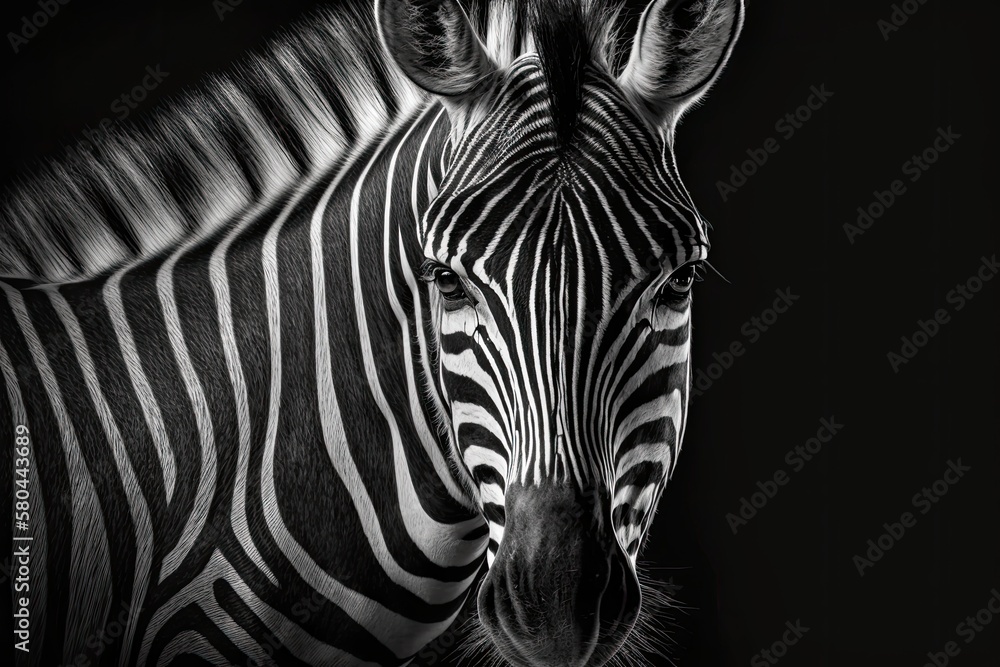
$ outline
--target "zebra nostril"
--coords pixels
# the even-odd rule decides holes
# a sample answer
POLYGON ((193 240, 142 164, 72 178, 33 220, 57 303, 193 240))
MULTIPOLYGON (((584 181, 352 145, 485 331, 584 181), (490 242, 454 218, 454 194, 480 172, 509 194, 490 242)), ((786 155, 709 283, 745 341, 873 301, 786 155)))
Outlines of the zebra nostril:
MULTIPOLYGON (((639 605, 638 583, 625 555, 619 550, 607 556, 608 540, 594 539, 571 542, 577 547, 558 558, 524 560, 520 551, 516 553, 502 549, 479 595, 480 620, 497 648, 509 664, 519 667, 599 667, 607 664, 624 643, 637 618, 639 605)), ((571 543, 560 539, 560 545, 571 543)))
POLYGON ((480 590, 477 602, 480 621, 496 647, 507 662, 517 667, 531 667, 534 663, 522 657, 517 648, 516 638, 522 634, 523 625, 517 621, 517 599, 510 596, 506 576, 499 571, 495 578, 492 571, 480 590))
POLYGON ((602 598, 600 612, 601 619, 598 645, 590 664, 595 665, 602 665, 612 657, 624 643, 631 631, 637 619, 641 603, 641 594, 637 579, 624 554, 617 552, 609 562, 611 569, 608 585, 602 598))

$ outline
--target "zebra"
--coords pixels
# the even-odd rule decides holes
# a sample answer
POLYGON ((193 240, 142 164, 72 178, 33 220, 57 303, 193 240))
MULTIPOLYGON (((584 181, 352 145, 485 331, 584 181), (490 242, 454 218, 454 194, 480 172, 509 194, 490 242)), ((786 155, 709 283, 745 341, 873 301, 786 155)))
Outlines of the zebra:
POLYGON ((14 651, 17 665, 170 664, 406 665, 474 600, 488 657, 514 665, 592 667, 623 659, 642 607, 636 560, 681 447, 689 399, 692 286, 708 254, 707 226, 679 177, 673 149, 676 124, 717 80, 744 22, 742 0, 652 0, 639 20, 627 59, 619 52, 621 16, 595 0, 500 1, 466 10, 455 0, 375 0, 373 12, 350 7, 325 8, 228 75, 213 77, 139 127, 115 129, 16 184, 5 196, 0 215, 0 430, 18 443, 10 462, 27 490, 26 522, 13 524, 13 545, 30 551, 28 651, 14 651))

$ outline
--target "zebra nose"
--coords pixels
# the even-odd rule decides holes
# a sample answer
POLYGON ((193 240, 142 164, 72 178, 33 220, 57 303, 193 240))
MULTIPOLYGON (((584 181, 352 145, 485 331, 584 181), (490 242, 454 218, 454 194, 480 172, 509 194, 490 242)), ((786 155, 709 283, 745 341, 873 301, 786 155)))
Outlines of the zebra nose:
POLYGON ((607 574, 591 568, 576 581, 567 576, 555 577, 558 581, 552 585, 540 585, 539 580, 553 574, 546 572, 529 573, 526 564, 510 562, 498 569, 495 562, 492 577, 481 589, 479 601, 481 619, 500 651, 512 664, 525 667, 583 667, 589 665, 599 629, 598 614, 600 592, 607 585, 607 574))
POLYGON ((507 520, 503 539, 492 567, 480 590, 478 601, 480 620, 504 658, 517 667, 597 667, 606 663, 622 645, 635 620, 639 604, 638 582, 616 540, 604 534, 600 522, 593 521, 589 511, 580 511, 576 498, 566 490, 507 489, 507 520))

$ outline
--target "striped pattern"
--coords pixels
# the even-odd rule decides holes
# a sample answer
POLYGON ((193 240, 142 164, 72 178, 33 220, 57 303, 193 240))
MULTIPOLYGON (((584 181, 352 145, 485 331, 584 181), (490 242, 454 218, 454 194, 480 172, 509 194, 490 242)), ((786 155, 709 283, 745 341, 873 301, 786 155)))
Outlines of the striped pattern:
POLYGON ((426 208, 426 180, 436 171, 448 125, 440 107, 423 105, 398 121, 386 138, 354 153, 339 167, 239 221, 209 243, 185 244, 164 258, 83 282, 18 290, 0 281, 0 359, 9 393, 20 393, 16 418, 5 410, 3 428, 22 423, 30 427, 45 512, 32 515, 50 562, 35 564, 51 595, 45 620, 52 634, 33 638, 45 664, 71 663, 78 654, 96 658, 92 644, 125 604, 129 633, 103 650, 123 663, 162 664, 196 644, 235 663, 265 658, 258 640, 269 629, 278 637, 274 654, 312 664, 336 664, 348 654, 370 664, 397 664, 443 631, 458 612, 479 570, 486 532, 434 431, 432 406, 426 406, 421 376, 430 363, 424 330, 413 308, 426 298, 410 267, 419 263, 411 201, 426 208), (379 565, 380 575, 359 580, 353 570, 360 561, 379 565), (395 285, 389 276, 410 273, 395 285))
MULTIPOLYGON (((497 68, 488 91, 463 106, 423 93, 383 55, 371 16, 325 13, 209 91, 190 95, 141 134, 124 131, 96 155, 76 155, 7 194, 0 234, 0 433, 24 424, 31 432, 32 654, 16 654, 18 664, 186 665, 193 655, 211 664, 402 666, 448 628, 502 550, 511 488, 570 488, 594 494, 622 563, 621 597, 636 587, 636 558, 683 439, 690 373, 690 296, 671 291, 675 277, 707 256, 706 227, 675 172, 671 126, 656 127, 611 72, 613 31, 587 13, 587 57, 571 69, 554 67, 543 24, 530 27, 514 2, 471 15, 489 55, 479 60, 497 68), (437 281, 443 268, 457 276, 468 300, 449 301, 437 281), (560 93, 552 80, 562 72, 573 80, 560 93)), ((614 654, 632 624, 622 615, 623 628, 603 653, 590 644, 573 665, 602 665, 614 654)), ((499 644, 513 664, 536 664, 499 644)))
POLYGON ((612 79, 596 70, 587 70, 575 149, 571 161, 561 155, 554 132, 541 121, 550 113, 546 84, 537 57, 528 56, 511 67, 494 103, 496 111, 467 138, 424 221, 424 252, 463 276, 474 290, 477 307, 443 314, 440 321, 441 379, 464 462, 476 477, 491 529, 491 559, 503 534, 503 489, 514 481, 527 486, 545 481, 617 489, 613 510, 621 543, 634 559, 662 483, 676 462, 687 404, 690 309, 662 304, 655 297, 669 275, 679 266, 705 258, 708 246, 705 226, 677 177, 671 154, 623 99, 612 79))
POLYGON ((52 284, 79 280, 172 251, 180 244, 207 240, 240 217, 300 186, 303 179, 332 169, 353 147, 367 142, 420 100, 412 85, 391 68, 379 44, 370 7, 360 11, 347 3, 342 8, 328 9, 288 30, 287 34, 225 75, 211 76, 198 88, 158 110, 138 127, 120 125, 101 133, 97 145, 82 141, 56 160, 25 175, 0 201, 0 276, 25 277, 52 284))

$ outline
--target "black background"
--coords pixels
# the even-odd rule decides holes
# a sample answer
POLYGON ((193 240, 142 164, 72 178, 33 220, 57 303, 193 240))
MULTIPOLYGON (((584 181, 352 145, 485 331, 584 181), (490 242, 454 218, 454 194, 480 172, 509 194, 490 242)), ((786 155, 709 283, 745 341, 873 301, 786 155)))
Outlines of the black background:
MULTIPOLYGON (((779 662, 791 665, 920 665, 951 640, 962 650, 950 663, 962 667, 1000 665, 1000 616, 967 644, 955 626, 984 607, 993 588, 1000 590, 998 424, 998 279, 990 282, 959 311, 947 299, 948 290, 969 279, 998 249, 994 32, 998 26, 996 5, 928 0, 885 40, 877 22, 893 13, 891 2, 854 2, 750 1, 745 29, 729 67, 704 105, 690 114, 679 129, 677 150, 682 174, 706 218, 714 223, 712 261, 729 282, 713 276, 696 288, 695 369, 704 370, 736 340, 746 349, 692 405, 681 462, 661 504, 644 557, 685 607, 673 613, 671 660, 678 665, 745 665, 782 636, 786 620, 810 628, 779 662), (842 228, 895 179, 904 181, 906 192, 852 244, 842 228), (861 577, 853 560, 907 510, 916 513, 917 523, 861 577), (886 357, 941 307, 952 319, 896 373, 886 357), (791 479, 734 535, 726 517, 780 469, 791 479), (718 184, 771 136, 781 147, 724 202, 718 184), (785 453, 815 435, 824 416, 845 426, 797 473, 784 461, 785 453), (932 144, 940 126, 961 136, 915 183, 902 170, 903 163, 932 144), (971 470, 923 515, 910 499, 960 459, 971 470), (787 288, 800 299, 752 344, 740 329, 787 288), (833 95, 789 138, 775 124, 808 100, 811 86, 825 86, 833 95)), ((134 118, 228 64, 315 4, 304 0, 244 0, 220 20, 213 2, 91 2, 72 0, 15 54, 7 36, 0 48, 4 77, 2 184, 113 113, 110 103, 142 80, 146 65, 160 65, 169 75, 132 114, 134 118)), ((21 17, 38 11, 35 2, 7 0, 0 22, 3 32, 20 31, 21 17)))

